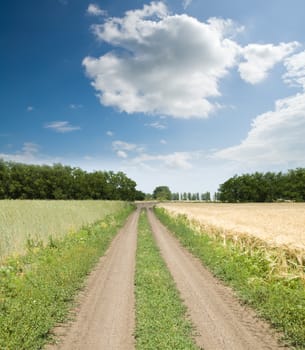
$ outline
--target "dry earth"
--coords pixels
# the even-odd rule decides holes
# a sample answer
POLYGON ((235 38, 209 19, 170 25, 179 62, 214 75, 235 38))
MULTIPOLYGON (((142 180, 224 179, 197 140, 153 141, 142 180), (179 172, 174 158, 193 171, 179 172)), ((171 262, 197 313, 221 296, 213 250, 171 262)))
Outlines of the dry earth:
POLYGON ((179 243, 155 217, 152 211, 148 209, 149 220, 151 224, 155 238, 165 261, 174 279, 182 298, 187 306, 189 314, 197 332, 196 341, 200 348, 207 350, 248 350, 283 349, 278 343, 276 335, 267 324, 258 318, 252 310, 240 304, 230 289, 217 280, 208 270, 203 267, 201 263, 182 247, 179 243))
POLYGON ((134 349, 134 339, 133 334, 135 321, 134 318, 134 281, 135 259, 137 236, 137 223, 139 215, 139 209, 131 215, 123 228, 116 237, 106 253, 89 277, 86 288, 79 301, 79 306, 75 312, 76 316, 74 322, 58 328, 55 330, 55 334, 60 335, 57 345, 47 346, 48 350, 56 349, 65 350, 96 350, 100 349, 115 350, 129 350, 134 349))
MULTIPOLYGON (((277 336, 268 325, 256 317, 254 312, 241 305, 234 296, 231 290, 216 279, 189 253, 178 242, 155 217, 150 207, 148 211, 149 219, 156 241, 186 305, 188 309, 188 313, 196 329, 196 341, 199 347, 206 350, 262 350, 266 349, 273 350, 283 348, 278 345, 277 336)), ((59 349, 63 350, 86 349, 128 350, 135 348, 134 331, 135 324, 134 309, 134 280, 137 224, 140 207, 137 211, 131 216, 125 226, 114 240, 106 254, 89 277, 86 289, 80 299, 80 304, 76 311, 75 320, 65 326, 58 327, 55 332, 60 337, 57 345, 47 346, 48 350, 59 349)))

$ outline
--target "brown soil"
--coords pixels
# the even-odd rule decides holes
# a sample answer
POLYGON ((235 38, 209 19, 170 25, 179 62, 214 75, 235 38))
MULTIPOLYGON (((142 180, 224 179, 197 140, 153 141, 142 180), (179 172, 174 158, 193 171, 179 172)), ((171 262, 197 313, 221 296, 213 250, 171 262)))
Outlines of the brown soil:
POLYGON ((206 350, 243 350, 284 349, 278 343, 276 335, 265 322, 258 318, 252 310, 240 304, 230 289, 217 280, 212 274, 203 267, 199 260, 195 258, 180 245, 180 244, 155 217, 152 210, 148 210, 149 220, 157 243, 164 259, 173 277, 196 330, 196 341, 198 346, 206 350))
MULTIPOLYGON (((75 310, 75 319, 66 325, 58 327, 55 332, 59 339, 57 344, 46 346, 48 350, 60 349, 65 350, 95 350, 99 349, 116 350, 130 350, 135 348, 134 330, 135 324, 134 278, 137 228, 137 223, 140 209, 142 205, 138 205, 138 210, 130 216, 126 224, 116 237, 105 255, 88 278, 87 285, 79 299, 79 307, 75 310)), ((149 205, 146 205, 150 222, 157 243, 187 308, 189 316, 196 329, 196 341, 199 347, 208 350, 245 350, 284 349, 277 342, 277 336, 266 323, 259 319, 253 311, 240 304, 231 290, 216 279, 203 267, 201 263, 182 247, 178 242, 155 217, 149 205)))
POLYGON ((95 350, 99 349, 116 350, 129 350, 134 349, 134 339, 133 334, 135 321, 134 318, 134 282, 135 260, 137 229, 137 223, 139 214, 139 209, 131 215, 126 224, 113 241, 110 247, 89 277, 86 288, 80 297, 79 302, 79 306, 75 312, 75 320, 65 326, 58 327, 55 331, 55 335, 59 336, 57 345, 48 346, 46 349, 75 350, 95 350))

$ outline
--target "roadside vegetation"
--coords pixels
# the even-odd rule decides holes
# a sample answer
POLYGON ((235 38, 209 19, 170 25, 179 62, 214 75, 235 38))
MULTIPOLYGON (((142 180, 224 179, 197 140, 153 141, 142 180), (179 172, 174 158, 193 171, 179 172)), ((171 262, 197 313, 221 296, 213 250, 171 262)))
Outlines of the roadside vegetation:
POLYGON ((0 266, 6 256, 13 255, 25 254, 27 246, 41 246, 49 241, 51 236, 54 239, 62 238, 65 234, 77 231, 83 226, 100 220, 107 215, 112 214, 122 209, 126 204, 121 201, 95 201, 91 200, 77 201, 57 201, 35 200, 0 200, 0 266))
POLYGON ((136 349, 140 350, 149 349, 160 349, 164 350, 168 349, 185 350, 197 349, 192 337, 193 330, 191 324, 186 318, 186 307, 183 305, 175 286, 174 282, 163 260, 152 236, 152 233, 147 219, 146 212, 142 211, 139 221, 138 232, 137 262, 136 267, 136 330, 135 334, 136 340, 136 349))
POLYGON ((280 257, 275 250, 265 251, 255 246, 236 244, 235 238, 225 240, 214 232, 212 235, 194 228, 185 215, 171 216, 162 208, 155 208, 155 213, 162 223, 166 225, 170 231, 174 233, 183 245, 203 262, 205 266, 209 267, 213 273, 233 287, 241 299, 255 308, 260 316, 264 317, 276 328, 284 334, 285 340, 290 346, 294 346, 298 349, 305 349, 305 291, 304 266, 303 267, 303 274, 300 274, 300 265, 294 269, 294 264, 283 266, 280 257))
POLYGON ((133 209, 131 205, 126 204, 115 213, 105 216, 103 220, 79 230, 71 232, 58 239, 50 238, 49 243, 43 246, 38 244, 28 245, 28 251, 25 255, 6 259, 6 263, 0 267, 0 349, 32 349, 40 349, 50 336, 50 332, 57 323, 64 321, 72 304, 77 291, 82 287, 84 279, 97 261, 104 254, 112 239, 133 209))

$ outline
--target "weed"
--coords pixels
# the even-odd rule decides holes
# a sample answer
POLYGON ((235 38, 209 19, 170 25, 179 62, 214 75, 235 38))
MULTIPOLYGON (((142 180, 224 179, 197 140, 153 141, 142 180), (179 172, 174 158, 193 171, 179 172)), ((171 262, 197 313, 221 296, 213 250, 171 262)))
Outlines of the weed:
POLYGON ((174 282, 165 264, 153 239, 150 227, 145 213, 142 211, 139 222, 139 228, 137 254, 136 277, 136 347, 138 350, 147 349, 165 349, 185 350, 197 349, 192 338, 192 327, 190 323, 186 318, 186 307, 183 305, 175 286, 174 282))

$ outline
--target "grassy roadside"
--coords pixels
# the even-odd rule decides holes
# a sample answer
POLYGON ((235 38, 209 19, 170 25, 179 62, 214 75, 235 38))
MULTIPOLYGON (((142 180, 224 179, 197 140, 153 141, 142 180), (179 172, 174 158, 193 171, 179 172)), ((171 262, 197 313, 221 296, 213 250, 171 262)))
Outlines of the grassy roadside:
POLYGON ((132 205, 126 205, 124 209, 115 214, 105 217, 102 221, 82 229, 76 233, 67 234, 63 239, 55 240, 51 239, 45 247, 30 246, 27 254, 18 258, 8 259, 0 269, 0 349, 12 350, 32 349, 40 349, 49 337, 49 333, 55 324, 64 320, 77 292, 81 287, 85 277, 97 261, 99 257, 103 255, 113 238, 132 210, 132 205))
POLYGON ((305 286, 304 281, 299 278, 289 279, 281 277, 273 272, 273 268, 263 254, 259 249, 249 252, 242 250, 232 242, 227 241, 225 247, 221 238, 212 238, 206 234, 200 234, 189 227, 189 223, 185 216, 179 216, 175 218, 169 216, 163 208, 155 208, 155 212, 157 216, 168 229, 175 234, 182 244, 187 248, 205 264, 216 276, 221 278, 234 288, 243 301, 253 306, 259 314, 268 320, 278 329, 284 333, 285 339, 290 346, 294 346, 298 349, 305 349, 305 286))
POLYGON ((152 234, 147 218, 146 213, 142 211, 139 221, 136 272, 136 350, 150 349, 173 350, 186 350, 197 349, 192 338, 192 326, 186 318, 186 308, 181 301, 171 276, 165 264, 153 239, 152 234))

